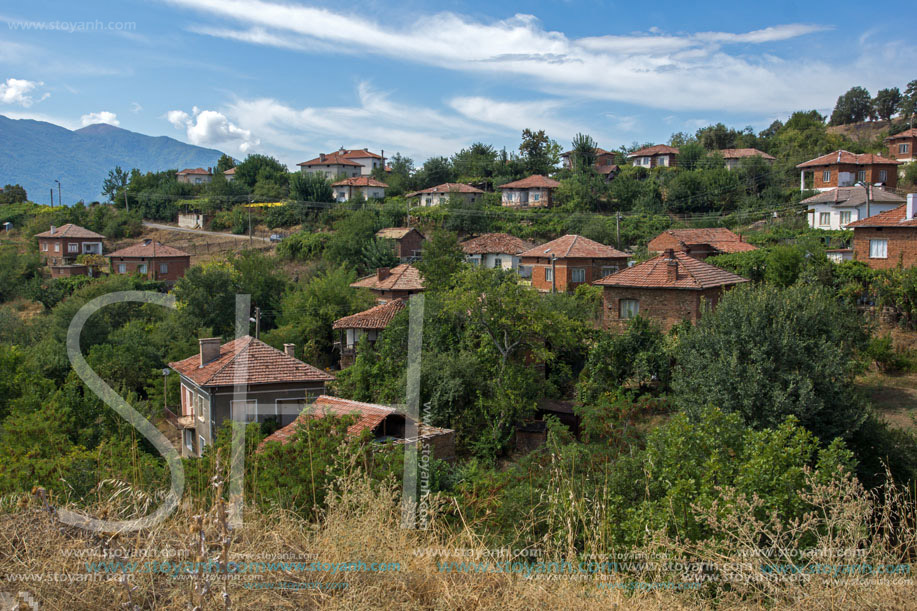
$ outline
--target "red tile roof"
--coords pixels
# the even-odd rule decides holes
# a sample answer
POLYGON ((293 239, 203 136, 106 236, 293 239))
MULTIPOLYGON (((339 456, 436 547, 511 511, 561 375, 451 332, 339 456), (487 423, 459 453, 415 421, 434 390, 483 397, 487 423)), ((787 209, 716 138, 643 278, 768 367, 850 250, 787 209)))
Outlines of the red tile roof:
POLYGON ((519 257, 535 257, 546 258, 553 254, 559 259, 570 258, 629 258, 629 255, 614 248, 578 235, 566 235, 521 253, 519 257))
POLYGON ((333 329, 385 329, 397 314, 406 307, 404 303, 401 299, 396 299, 386 303, 375 306, 365 311, 335 320, 333 324, 333 329))
POLYGON ((68 223, 54 229, 53 235, 50 230, 48 231, 36 234, 35 237, 54 238, 60 238, 64 237, 71 238, 92 238, 103 239, 105 236, 76 225, 68 223))
POLYGON ((413 228, 407 227, 408 228, 400 227, 393 227, 389 228, 385 228, 380 230, 376 233, 376 237, 398 240, 402 239, 413 231, 419 234, 423 238, 424 236, 420 232, 413 228))
POLYGON ((738 159, 759 156, 767 160, 774 160, 776 158, 764 152, 754 148, 735 148, 733 149, 722 149, 719 151, 724 159, 738 159))
POLYGON ((526 178, 501 185, 498 189, 519 189, 542 188, 554 189, 560 186, 559 182, 541 175, 533 175, 526 178))
POLYGON ((333 183, 332 186, 343 186, 366 187, 376 187, 387 188, 388 185, 369 176, 358 176, 349 178, 333 183))
POLYGON ((743 252, 757 250, 755 246, 742 241, 740 237, 726 228, 703 228, 699 229, 678 229, 666 230, 649 242, 646 248, 652 252, 661 252, 669 248, 685 251, 691 245, 708 245, 724 253, 743 252))
POLYGON ((211 175, 211 171, 207 169, 199 168, 194 168, 192 169, 184 169, 177 172, 176 176, 187 175, 211 175))
MULTIPOLYGON (((608 155, 613 154, 611 151, 607 151, 599 147, 595 147, 595 152, 596 156, 608 155)), ((561 154, 561 157, 568 157, 575 153, 574 149, 561 154)))
POLYGON ((363 159, 368 158, 383 159, 380 155, 370 152, 365 148, 363 149, 342 149, 339 153, 343 152, 343 157, 347 159, 363 159))
POLYGON ((307 420, 320 418, 331 415, 341 417, 353 414, 357 416, 359 420, 347 428, 348 435, 357 435, 367 429, 371 431, 380 425, 388 416, 397 413, 397 409, 387 406, 353 401, 325 395, 321 395, 290 424, 276 431, 262 441, 262 446, 269 442, 275 441, 285 444, 289 442, 300 424, 305 424, 307 420))
POLYGON ((350 285, 351 287, 385 291, 420 291, 424 288, 420 272, 416 268, 409 264, 401 264, 388 270, 386 276, 380 280, 378 273, 360 279, 350 285))
POLYGON ((483 194, 484 191, 470 185, 462 183, 443 183, 443 184, 425 189, 412 192, 405 195, 405 197, 414 197, 422 194, 443 193, 458 193, 479 194, 483 194))
POLYGON ((666 145, 653 145, 655 146, 646 147, 633 152, 627 155, 628 158, 637 157, 663 155, 673 154, 677 155, 680 149, 666 145))
POLYGON ((731 285, 747 282, 747 279, 694 258, 683 252, 673 250, 605 277, 593 283, 600 286, 610 286, 644 288, 679 289, 698 290, 720 286, 731 285), (669 279, 668 266, 671 260, 677 261, 678 274, 676 279, 669 279))
POLYGON ((506 233, 488 233, 469 240, 465 241, 460 244, 464 252, 469 255, 484 254, 517 254, 533 248, 534 244, 523 240, 519 238, 506 233))
POLYGON ((223 172, 224 175, 234 175, 236 170, 236 169, 237 168, 233 167, 223 172))
POLYGON ((596 166, 596 171, 600 174, 606 175, 617 171, 620 168, 615 164, 609 164, 605 165, 596 166))
POLYGON ((245 336, 224 344, 220 348, 220 356, 212 361, 201 366, 199 353, 183 360, 169 363, 170 367, 202 387, 213 387, 230 386, 236 384, 258 384, 296 382, 327 382, 335 379, 332 375, 287 355, 283 352, 249 336, 245 336))
MULTIPOLYGON (((862 186, 836 188, 819 193, 802 201, 803 204, 826 203, 833 203, 838 206, 847 207, 855 207, 866 203, 866 189, 862 186)), ((888 203, 905 203, 906 199, 893 192, 880 188, 876 188, 870 185, 869 199, 873 202, 888 203)))
POLYGON ((847 228, 880 227, 894 227, 917 228, 917 218, 914 218, 906 220, 906 204, 890 210, 885 211, 871 217, 853 222, 847 225, 847 228))
POLYGON ((323 166, 340 165, 358 167, 362 167, 362 165, 345 157, 341 152, 337 152, 320 156, 311 160, 296 164, 299 166, 323 166))
POLYGON ((799 164, 795 167, 800 169, 804 168, 828 166, 839 164, 868 165, 878 164, 883 165, 899 165, 901 162, 874 154, 856 154, 843 150, 839 150, 799 164))
POLYGON ((168 257, 190 257, 190 254, 169 246, 164 245, 157 241, 147 239, 139 243, 119 250, 109 254, 108 257, 140 257, 145 258, 168 257))
POLYGON ((886 138, 885 141, 890 141, 900 139, 913 138, 917 137, 917 128, 911 128, 909 129, 894 135, 886 138))

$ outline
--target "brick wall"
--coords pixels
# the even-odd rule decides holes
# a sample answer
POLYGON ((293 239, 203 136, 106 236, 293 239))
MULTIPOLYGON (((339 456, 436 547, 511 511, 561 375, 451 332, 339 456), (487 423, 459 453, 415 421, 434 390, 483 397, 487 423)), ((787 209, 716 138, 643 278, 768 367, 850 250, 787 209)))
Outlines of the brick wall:
POLYGON ((893 159, 911 159, 915 157, 915 146, 917 146, 917 137, 912 137, 910 138, 903 138, 889 142, 888 149, 888 155, 893 159), (899 144, 908 143, 908 152, 899 155, 899 144))
MULTIPOLYGON (((585 259, 571 258, 569 259, 557 259, 555 263, 555 274, 556 288, 558 292, 565 292, 572 291, 581 284, 589 284, 604 277, 602 267, 615 267, 622 269, 627 266, 627 258, 595 259, 585 259), (573 282, 571 271, 575 268, 584 268, 585 282, 573 282)), ((552 281, 546 278, 546 271, 552 269, 551 260, 547 258, 525 257, 520 264, 532 267, 532 286, 541 291, 551 292, 552 288, 552 281)))
POLYGON ((704 304, 708 303, 711 308, 717 304, 723 292, 723 287, 717 287, 704 290, 604 287, 603 296, 603 320, 605 329, 621 328, 627 321, 620 319, 620 299, 635 299, 639 301, 639 315, 657 321, 666 330, 686 319, 695 324, 703 311, 704 304))
POLYGON ((834 188, 838 186, 838 177, 841 172, 850 173, 854 176, 854 184, 858 179, 858 172, 865 169, 865 181, 870 184, 883 183, 892 190, 897 184, 897 166, 880 164, 860 166, 852 164, 835 165, 813 168, 813 188, 818 189, 834 188), (828 181, 824 181, 824 174, 826 170, 830 171, 830 177, 828 181), (882 170, 886 173, 884 181, 881 175, 882 170))
POLYGON ((123 264, 127 275, 136 273, 140 265, 146 264, 147 268, 146 275, 147 279, 173 282, 183 277, 190 264, 190 256, 184 257, 131 258, 111 257, 111 274, 120 274, 119 266, 123 264), (165 273, 160 273, 160 264, 167 264, 169 270, 165 273))
POLYGON ((411 231, 400 240, 395 241, 396 256, 402 259, 406 259, 413 256, 415 251, 420 252, 424 240, 420 233, 416 231, 411 231))
POLYGON ((854 229, 853 248, 853 259, 866 263, 871 269, 890 269, 895 268, 900 264, 906 267, 917 265, 917 227, 891 227, 875 228, 865 227, 854 229), (869 257, 871 239, 887 239, 887 259, 874 259, 869 257))
POLYGON ((39 252, 43 261, 53 264, 63 264, 64 260, 71 261, 75 260, 82 252, 82 243, 97 244, 103 240, 97 238, 89 239, 67 238, 46 238, 38 238, 39 248, 39 252), (70 245, 75 245, 76 252, 69 252, 70 245), (59 250, 55 251, 55 244, 59 244, 59 250))

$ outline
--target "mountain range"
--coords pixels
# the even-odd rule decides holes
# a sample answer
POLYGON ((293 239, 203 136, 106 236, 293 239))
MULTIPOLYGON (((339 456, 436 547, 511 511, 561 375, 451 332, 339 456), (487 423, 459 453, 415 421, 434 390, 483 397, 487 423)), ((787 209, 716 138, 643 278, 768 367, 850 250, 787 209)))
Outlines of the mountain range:
POLYGON ((105 124, 93 124, 77 130, 71 130, 51 123, 26 119, 13 119, 0 115, 0 186, 8 184, 21 184, 26 190, 30 200, 41 203, 50 203, 50 190, 54 188, 54 201, 58 204, 58 188, 55 180, 60 180, 63 202, 68 205, 83 199, 87 203, 100 200, 102 185, 110 170, 118 165, 127 171, 135 167, 144 172, 188 168, 215 166, 222 153, 217 150, 190 145, 168 137, 153 137, 105 124))

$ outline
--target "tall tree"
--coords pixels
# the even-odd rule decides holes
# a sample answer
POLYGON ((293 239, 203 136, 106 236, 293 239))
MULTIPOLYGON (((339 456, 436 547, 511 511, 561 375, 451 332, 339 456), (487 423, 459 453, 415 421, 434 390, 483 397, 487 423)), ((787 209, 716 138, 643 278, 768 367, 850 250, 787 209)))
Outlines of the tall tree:
POLYGON ((217 163, 216 168, 216 172, 222 173, 236 166, 235 160, 227 154, 222 154, 217 163))
POLYGON ((592 169, 596 162, 597 156, 597 145, 595 141, 591 136, 581 133, 577 133, 572 142, 571 160, 572 169, 580 174, 592 169))
POLYGON ((902 98, 899 88, 893 88, 879 90, 873 102, 873 107, 874 111, 879 118, 883 120, 889 120, 898 111, 902 98))
POLYGON ((549 138, 543 130, 535 131, 525 128, 522 133, 522 140, 519 149, 526 171, 531 174, 538 174, 547 175, 555 168, 559 161, 560 147, 557 142, 549 138))
POLYGON ((290 197, 295 200, 313 202, 333 202, 334 200, 332 187, 323 174, 313 173, 304 174, 300 172, 295 172, 290 175, 290 197))
POLYGON ((110 170, 107 178, 103 181, 102 192, 106 197, 108 202, 115 202, 118 197, 127 186, 129 181, 129 174, 123 170, 120 166, 116 166, 113 170, 110 170))
POLYGON ((831 116, 830 125, 838 125, 861 122, 873 116, 873 110, 872 99, 868 91, 864 88, 859 86, 855 86, 839 97, 831 116))
POLYGON ((912 128, 914 124, 914 118, 917 113, 917 79, 916 79, 909 82, 905 90, 901 105, 901 113, 909 122, 912 128))

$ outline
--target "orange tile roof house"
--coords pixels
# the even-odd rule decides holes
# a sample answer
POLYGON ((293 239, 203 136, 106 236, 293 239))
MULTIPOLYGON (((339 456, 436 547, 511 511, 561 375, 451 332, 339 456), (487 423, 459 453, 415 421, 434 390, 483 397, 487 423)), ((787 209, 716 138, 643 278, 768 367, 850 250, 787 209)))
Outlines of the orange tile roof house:
POLYGON ((198 168, 194 168, 192 169, 184 169, 177 172, 176 175, 177 182, 191 184, 206 184, 212 182, 212 173, 210 169, 198 168))
POLYGON ((236 168, 234 167, 224 171, 223 174, 227 181, 228 182, 230 182, 234 180, 235 176, 236 168))
POLYGON ((743 241, 742 237, 725 228, 704 228, 700 229, 678 229, 666 230, 649 242, 647 248, 650 252, 659 253, 669 249, 685 252, 700 260, 712 255, 756 250, 756 247, 743 241))
POLYGON ((316 158, 297 164, 303 174, 318 173, 328 178, 366 176, 370 175, 375 168, 383 166, 383 157, 364 149, 346 149, 342 148, 330 154, 321 154, 316 158))
POLYGON ((853 259, 865 262, 872 269, 892 269, 900 266, 906 268, 917 265, 917 194, 908 194, 906 204, 871 217, 851 223, 847 227, 853 230, 853 259))
POLYGON ((150 239, 146 239, 139 243, 116 251, 108 255, 112 274, 133 274, 137 273, 151 280, 173 282, 184 276, 185 272, 190 266, 190 254, 150 239))
POLYGON ((917 148, 917 128, 912 128, 888 137, 884 139, 888 147, 889 157, 901 162, 911 162, 915 161, 915 148, 917 148))
POLYGON ((379 268, 375 274, 360 279, 349 286, 356 288, 366 288, 375 294, 378 303, 384 303, 394 299, 408 298, 411 294, 422 292, 424 287, 420 271, 410 264, 401 264, 392 268, 379 268))
POLYGON ((395 254, 403 264, 419 260, 421 256, 422 245, 425 240, 425 236, 416 229, 408 227, 393 227, 381 229, 377 232, 375 237, 386 239, 390 239, 394 241, 394 248, 395 254))
POLYGON ((77 264, 77 258, 81 255, 102 255, 104 236, 79 226, 69 223, 58 227, 52 225, 48 231, 36 234, 41 258, 50 268, 52 278, 79 275, 93 275, 96 271, 92 266, 77 264))
POLYGON ((723 156, 726 168, 730 170, 734 169, 740 165, 742 159, 758 157, 772 164, 775 160, 773 156, 754 148, 735 148, 731 149, 722 149, 718 152, 723 156))
POLYGON ((181 417, 179 421, 183 427, 182 450, 183 455, 199 456, 205 446, 212 444, 218 428, 227 420, 258 422, 274 419, 281 425, 289 424, 311 399, 324 393, 326 384, 334 379, 332 375, 295 358, 294 344, 285 344, 282 352, 250 336, 244 336, 221 345, 219 338, 199 339, 199 353, 180 361, 169 363, 169 367, 179 373, 181 382, 181 417), (238 397, 234 391, 236 387, 243 388, 238 397))
POLYGON ((470 185, 462 183, 443 183, 443 184, 406 194, 405 197, 410 198, 419 198, 419 204, 424 207, 440 205, 448 202, 450 198, 464 199, 467 203, 473 203, 484 194, 484 191, 470 185))
POLYGON ((466 256, 466 261, 474 265, 480 265, 489 269, 497 268, 518 270, 521 260, 519 254, 534 247, 534 244, 506 233, 489 233, 465 241, 460 244, 466 256))
POLYGON ((812 228, 835 230, 845 229, 849 224, 897 207, 905 203, 905 199, 895 193, 879 187, 858 185, 851 187, 842 187, 823 191, 814 196, 805 199, 800 203, 806 205, 809 225, 812 228))
POLYGON ((332 329, 338 333, 337 339, 334 343, 334 348, 340 350, 340 365, 342 369, 351 365, 356 357, 356 349, 361 339, 365 338, 370 345, 374 344, 380 334, 392 321, 397 314, 406 307, 404 301, 400 299, 395 299, 385 303, 379 304, 367 310, 335 320, 332 329))
POLYGON ((385 196, 385 189, 389 187, 387 184, 368 176, 357 176, 348 178, 332 183, 332 188, 336 202, 345 202, 355 199, 359 201, 373 199, 383 199, 385 196))
POLYGON ((850 187, 859 182, 883 185, 892 190, 897 186, 897 167, 901 162, 874 154, 855 154, 842 149, 799 164, 795 167, 800 170, 800 190, 805 190, 805 172, 813 172, 813 188, 822 191, 840 187, 850 187))
POLYGON ((748 281, 745 278, 703 262, 683 252, 670 249, 653 258, 598 280, 593 284, 603 287, 603 317, 605 329, 619 328, 631 318, 638 315, 657 320, 666 330, 685 319, 695 323, 707 308, 715 307, 725 290, 748 281))
POLYGON ((664 167, 675 167, 677 164, 677 157, 680 149, 666 145, 655 145, 640 149, 628 154, 627 158, 633 165, 647 168, 664 167))
POLYGON ((626 266, 630 255, 616 249, 578 235, 565 235, 560 238, 530 249, 519 254, 522 265, 530 269, 532 286, 541 291, 560 292, 572 291, 580 284, 591 283, 626 266))
POLYGON ((373 439, 379 442, 392 442, 400 444, 415 442, 428 446, 433 457, 442 460, 451 460, 455 457, 454 431, 419 423, 409 418, 402 412, 390 406, 360 402, 334 397, 321 395, 289 425, 276 431, 262 441, 258 451, 273 442, 286 446, 293 438, 299 427, 308 426, 309 420, 331 416, 337 417, 354 416, 358 419, 347 428, 347 435, 356 436, 368 431, 373 439))
POLYGON ((554 190, 560 186, 559 182, 541 175, 533 175, 526 178, 504 184, 498 187, 501 191, 501 205, 506 206, 514 206, 523 207, 527 206, 538 207, 550 207, 552 203, 552 195, 554 190))

